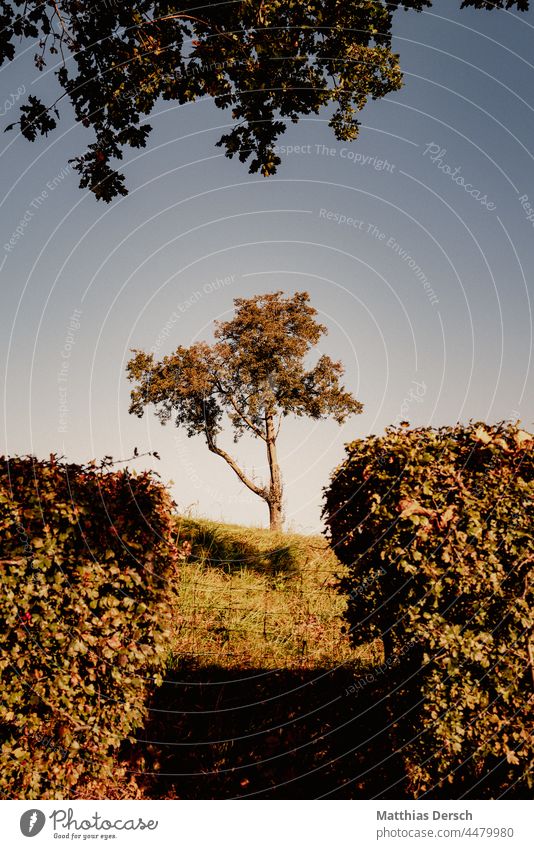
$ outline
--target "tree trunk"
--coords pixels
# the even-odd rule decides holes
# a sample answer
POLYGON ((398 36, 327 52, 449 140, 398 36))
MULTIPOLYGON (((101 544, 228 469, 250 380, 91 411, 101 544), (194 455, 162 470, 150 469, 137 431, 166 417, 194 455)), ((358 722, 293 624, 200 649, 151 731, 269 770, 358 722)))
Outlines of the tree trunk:
POLYGON ((267 501, 269 507, 270 521, 270 531, 283 531, 282 515, 283 491, 280 469, 278 463, 276 445, 276 437, 274 423, 273 413, 267 412, 265 416, 267 449, 270 474, 270 483, 267 501))
POLYGON ((282 502, 281 498, 277 501, 268 501, 270 520, 270 531, 283 531, 282 516, 282 502))

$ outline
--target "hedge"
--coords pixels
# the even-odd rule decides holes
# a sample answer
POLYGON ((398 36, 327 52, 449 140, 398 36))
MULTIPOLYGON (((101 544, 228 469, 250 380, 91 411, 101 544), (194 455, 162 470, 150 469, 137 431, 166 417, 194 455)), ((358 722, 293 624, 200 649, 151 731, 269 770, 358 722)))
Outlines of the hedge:
POLYGON ((396 706, 395 738, 404 753, 410 792, 417 797, 455 792, 494 796, 505 792, 521 796, 532 784, 533 739, 532 735, 534 671, 532 581, 534 559, 533 524, 534 437, 516 425, 472 423, 466 426, 387 430, 385 435, 360 439, 346 446, 346 459, 335 472, 325 495, 324 513, 329 537, 339 559, 350 568, 341 588, 347 595, 347 617, 353 642, 358 645, 381 636, 388 658, 400 658, 392 697, 396 706), (411 709, 401 718, 408 703, 411 709))
POLYGON ((4 698, 0 713, 2 793, 15 798, 62 798, 79 782, 90 777, 110 777, 113 771, 113 751, 144 721, 147 688, 160 680, 158 671, 166 655, 170 611, 165 590, 177 558, 171 535, 172 500, 163 486, 149 473, 136 475, 126 470, 111 472, 106 464, 82 466, 60 462, 53 456, 46 463, 32 458, 0 458, 0 565, 3 587, 0 615, 2 653, 0 672, 4 698))

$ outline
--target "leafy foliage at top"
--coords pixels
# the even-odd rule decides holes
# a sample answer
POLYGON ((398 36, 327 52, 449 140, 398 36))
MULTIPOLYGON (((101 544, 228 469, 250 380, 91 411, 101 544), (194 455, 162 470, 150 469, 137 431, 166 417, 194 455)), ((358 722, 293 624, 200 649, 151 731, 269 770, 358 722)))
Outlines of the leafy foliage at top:
POLYGON ((533 605, 534 537, 534 436, 509 423, 491 427, 480 423, 439 429, 389 430, 384 437, 373 437, 348 444, 346 460, 335 473, 326 494, 325 517, 336 554, 351 570, 342 587, 348 594, 347 616, 355 644, 381 636, 391 657, 403 657, 394 704, 417 705, 407 719, 398 708, 399 745, 404 744, 412 791, 417 795, 436 792, 454 780, 464 791, 489 773, 495 792, 514 787, 516 793, 531 780, 533 755, 532 716, 534 680, 533 605))
MULTIPOLYGON (((419 11, 432 5, 430 0, 390 2, 383 0, 322 0, 316 3, 299 0, 240 0, 200 5, 190 0, 175 4, 166 0, 122 3, 117 0, 60 0, 44 3, 39 0, 0 0, 0 63, 14 58, 22 38, 37 40, 36 65, 41 70, 51 62, 62 92, 53 104, 45 104, 32 94, 21 108, 20 130, 30 141, 55 129, 59 115, 58 104, 65 96, 71 101, 77 121, 93 130, 95 138, 84 154, 73 160, 81 176, 80 185, 106 201, 127 193, 124 176, 110 162, 122 159, 124 147, 143 148, 152 127, 145 122, 159 98, 184 104, 209 94, 218 108, 231 110, 232 127, 218 142, 229 158, 237 155, 242 162, 250 161, 250 173, 274 174, 281 161, 272 148, 288 122, 297 122, 302 115, 316 114, 329 103, 335 107, 329 124, 339 140, 355 140, 359 127, 357 115, 369 98, 376 99, 402 87, 398 55, 391 51, 393 14, 400 7, 419 11)), ((528 9, 528 2, 464 0, 463 7, 528 9)))
POLYGON ((113 750, 145 720, 147 689, 166 658, 170 618, 166 586, 177 560, 172 533, 171 499, 162 485, 147 472, 136 476, 125 470, 111 473, 103 468, 60 463, 52 456, 49 463, 29 458, 0 458, 0 519, 2 598, 0 605, 2 707, 0 711, 0 758, 2 795, 17 798, 66 798, 70 788, 92 776, 104 779, 114 773, 113 750))
POLYGON ((163 423, 175 416, 176 425, 186 425, 189 435, 204 433, 209 443, 222 430, 222 414, 228 413, 236 440, 247 430, 266 439, 265 415, 275 412, 282 418, 290 414, 315 418, 332 416, 341 424, 349 414, 361 412, 362 406, 338 383, 344 367, 323 354, 313 368, 305 369, 304 358, 326 332, 326 327, 316 321, 317 310, 310 305, 307 291, 288 296, 279 291, 246 299, 234 299, 236 314, 230 321, 216 323, 214 345, 199 341, 186 349, 180 345, 173 354, 155 363, 153 354, 137 351, 128 365, 128 378, 139 385, 132 391, 130 412, 142 417, 146 405, 154 404, 163 423))

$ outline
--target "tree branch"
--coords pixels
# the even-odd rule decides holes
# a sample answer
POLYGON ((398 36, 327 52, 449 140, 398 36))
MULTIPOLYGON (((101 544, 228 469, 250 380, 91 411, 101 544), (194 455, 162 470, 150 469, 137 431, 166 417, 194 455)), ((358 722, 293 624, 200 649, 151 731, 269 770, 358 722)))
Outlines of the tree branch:
MULTIPOLYGON (((201 24, 205 26, 224 38, 229 39, 235 46, 235 39, 233 39, 231 34, 225 32, 210 22, 186 13, 176 13, 152 19, 145 15, 146 23, 157 25, 159 22, 163 22, 169 20, 175 20, 182 19, 201 24)), ((240 46, 241 52, 245 52, 241 44, 240 46)))
MULTIPOLYGON (((57 16, 62 30, 64 35, 67 39, 71 47, 76 44, 75 40, 71 34, 66 26, 57 3, 54 1, 53 6, 55 11, 52 19, 57 16)), ((63 36, 61 36, 60 41, 62 41, 63 36)))
POLYGON ((230 455, 223 449, 216 445, 208 431, 206 431, 207 444, 210 451, 223 458, 234 471, 244 485, 257 495, 266 500, 268 497, 268 493, 266 489, 255 484, 239 467, 230 455))
POLYGON ((219 380, 217 383, 219 390, 230 402, 237 414, 248 427, 258 436, 266 442, 266 436, 261 429, 248 418, 244 414, 238 407, 231 393, 224 389, 219 380))

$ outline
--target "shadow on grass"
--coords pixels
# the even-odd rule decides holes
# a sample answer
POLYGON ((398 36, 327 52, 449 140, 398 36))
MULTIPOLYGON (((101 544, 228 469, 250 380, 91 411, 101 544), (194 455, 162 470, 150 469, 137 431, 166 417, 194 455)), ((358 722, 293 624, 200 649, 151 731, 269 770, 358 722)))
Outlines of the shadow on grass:
POLYGON ((252 534, 249 540, 242 533, 225 531, 223 526, 205 521, 197 522, 193 519, 181 518, 179 522, 180 537, 189 541, 192 546, 191 561, 201 561, 214 568, 218 568, 228 573, 238 572, 245 568, 254 570, 262 574, 274 575, 297 573, 299 568, 299 548, 287 543, 261 550, 255 542, 252 534))
POLYGON ((157 691, 150 707, 150 720, 127 756, 146 775, 138 778, 150 798, 276 798, 280 799, 351 798, 406 798, 406 793, 401 761, 394 753, 388 727, 386 700, 374 683, 355 692, 347 692, 354 682, 354 673, 346 669, 284 670, 239 670, 213 666, 178 672, 157 691))

